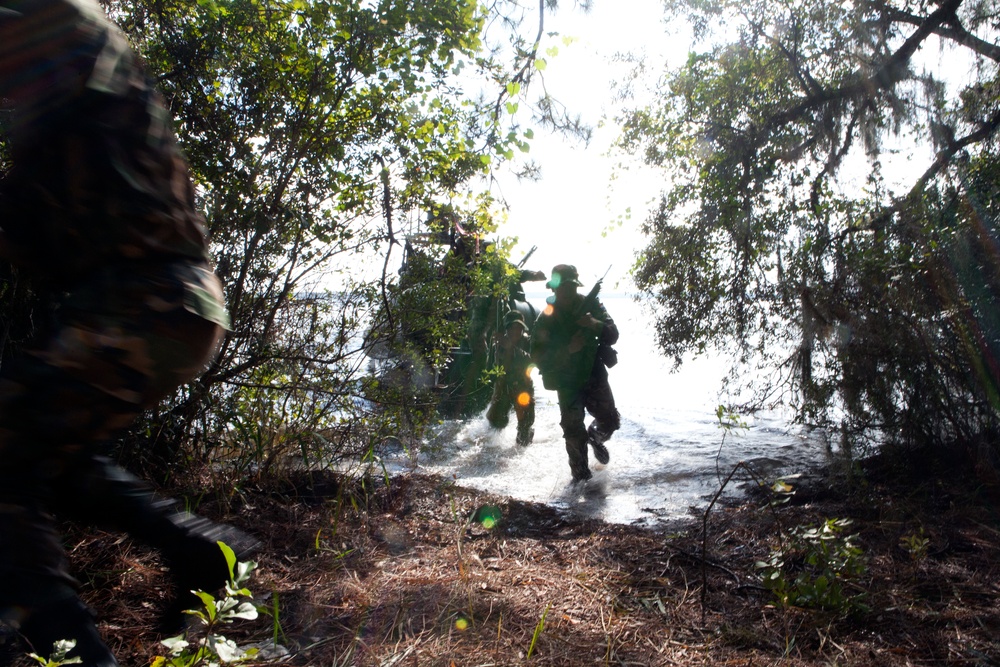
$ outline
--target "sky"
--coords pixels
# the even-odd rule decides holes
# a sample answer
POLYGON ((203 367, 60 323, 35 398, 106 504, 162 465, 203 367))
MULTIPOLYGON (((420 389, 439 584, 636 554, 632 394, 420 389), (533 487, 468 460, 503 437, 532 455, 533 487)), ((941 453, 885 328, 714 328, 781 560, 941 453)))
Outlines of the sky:
MULTIPOLYGON (((663 175, 633 159, 628 171, 612 181, 616 159, 606 155, 619 130, 612 122, 616 110, 612 83, 626 75, 629 66, 613 60, 618 52, 645 56, 647 63, 646 81, 655 82, 667 64, 673 69, 682 65, 692 44, 682 25, 667 26, 663 20, 663 0, 595 0, 589 14, 575 8, 572 0, 561 0, 559 10, 546 19, 546 30, 560 33, 542 45, 541 52, 554 43, 560 50, 542 73, 546 89, 596 130, 589 145, 537 130, 528 155, 542 167, 541 181, 520 183, 508 172, 497 170, 498 192, 509 206, 507 222, 498 230, 500 235, 519 239, 510 256, 516 262, 534 245, 538 246, 527 267, 549 272, 556 263, 575 264, 586 287, 611 268, 603 286, 616 291, 630 291, 629 271, 644 240, 639 230, 665 184, 663 175), (573 37, 576 41, 565 47, 561 38, 573 37), (612 223, 623 219, 621 227, 612 223)), ((890 187, 900 192, 908 190, 934 157, 928 146, 915 145, 912 136, 887 139, 887 144, 898 143, 898 155, 882 155, 890 187)), ((917 67, 951 72, 957 83, 968 79, 971 64, 956 60, 955 50, 936 50, 934 40, 915 57, 917 67)), ((866 174, 869 170, 859 155, 857 169, 841 169, 841 186, 848 189, 863 188, 865 179, 851 180, 850 173, 866 174)), ((653 96, 653 89, 637 90, 638 95, 653 96)))
POLYGON ((509 204, 508 220, 499 231, 500 236, 520 238, 510 256, 517 262, 534 245, 539 246, 526 267, 548 273, 556 263, 576 264, 583 282, 588 287, 610 269, 603 288, 626 292, 630 285, 626 275, 643 240, 638 230, 661 188, 662 177, 652 169, 636 164, 612 182, 616 160, 606 154, 619 131, 609 120, 614 114, 612 83, 627 73, 628 65, 613 62, 614 54, 628 52, 646 57, 653 72, 658 74, 664 61, 676 66, 686 57, 688 43, 667 36, 662 18, 662 0, 595 0, 589 14, 572 7, 572 0, 562 0, 560 10, 546 19, 546 31, 558 31, 559 37, 549 38, 539 51, 554 43, 560 49, 542 73, 547 91, 595 129, 589 144, 536 129, 528 156, 541 166, 542 178, 534 182, 518 182, 511 173, 497 172, 497 193, 509 204), (562 36, 575 38, 571 45, 562 44, 562 36))

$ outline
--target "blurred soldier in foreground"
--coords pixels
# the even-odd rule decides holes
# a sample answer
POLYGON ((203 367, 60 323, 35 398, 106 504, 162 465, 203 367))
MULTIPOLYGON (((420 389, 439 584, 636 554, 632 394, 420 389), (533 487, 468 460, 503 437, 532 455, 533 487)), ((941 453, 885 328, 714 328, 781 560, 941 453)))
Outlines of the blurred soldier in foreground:
POLYGON ((515 412, 517 419, 517 429, 516 444, 524 446, 530 444, 534 436, 533 426, 535 418, 533 381, 530 376, 531 360, 527 350, 528 344, 526 333, 527 328, 523 316, 517 310, 511 310, 505 316, 503 322, 503 331, 498 334, 497 347, 497 364, 502 367, 502 373, 496 380, 490 405, 487 411, 487 420, 494 429, 502 429, 507 426, 511 407, 515 412))
POLYGON ((570 265, 556 265, 546 286, 554 291, 545 310, 539 316, 531 335, 531 356, 541 372, 544 388, 557 391, 563 433, 574 483, 584 481, 592 477, 588 462, 588 442, 593 448, 598 463, 607 464, 610 458, 605 443, 620 426, 620 418, 608 380, 607 368, 617 364, 617 356, 612 347, 618 340, 619 332, 614 322, 598 299, 600 280, 586 296, 579 295, 577 289, 581 285, 576 268, 570 265), (585 427, 585 410, 595 417, 589 428, 585 427))
POLYGON ((238 530, 179 512, 99 452, 105 442, 182 383, 196 376, 213 356, 227 323, 221 287, 209 266, 204 224, 195 207, 191 178, 172 131, 169 116, 124 39, 94 0, 0 0, 0 89, 4 134, 12 165, 0 185, 0 250, 47 300, 52 316, 24 351, 0 367, 0 620, 19 631, 37 654, 48 656, 56 639, 76 640, 75 655, 85 667, 112 667, 118 663, 97 632, 92 614, 80 601, 50 511, 61 517, 117 527, 162 551, 179 591, 171 622, 178 623, 180 610, 194 605, 189 589, 217 590, 229 577, 217 540, 228 542, 241 557, 257 546, 238 530))

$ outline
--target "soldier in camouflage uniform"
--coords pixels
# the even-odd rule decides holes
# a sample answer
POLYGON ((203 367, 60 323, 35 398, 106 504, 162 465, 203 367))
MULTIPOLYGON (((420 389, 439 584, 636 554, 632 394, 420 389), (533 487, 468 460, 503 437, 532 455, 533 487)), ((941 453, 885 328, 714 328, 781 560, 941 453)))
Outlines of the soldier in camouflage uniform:
POLYGON ((118 664, 98 633, 91 613, 79 600, 51 514, 118 527, 162 550, 180 591, 176 606, 188 607, 188 589, 215 590, 229 577, 217 540, 228 542, 243 556, 255 547, 252 539, 233 529, 179 511, 100 453, 100 447, 142 412, 203 370, 216 350, 227 323, 221 286, 209 265, 204 222, 195 207, 193 184, 164 107, 119 30, 113 26, 95 0, 0 0, 0 97, 7 112, 3 129, 13 164, 0 185, 0 253, 30 279, 37 292, 51 295, 52 321, 23 352, 0 367, 0 620, 19 630, 38 654, 48 655, 56 639, 76 639, 75 652, 86 667, 111 667, 118 664))
POLYGON ((533 426, 535 418, 534 395, 534 386, 530 375, 531 361, 527 348, 526 324, 522 315, 514 309, 505 315, 503 323, 503 331, 497 338, 497 363, 501 368, 501 375, 497 378, 489 407, 486 414, 488 422, 494 429, 502 429, 507 426, 511 409, 515 411, 517 422, 516 444, 525 446, 531 443, 534 433, 533 426))
POLYGON ((616 358, 612 347, 620 337, 616 325, 596 296, 591 299, 578 294, 577 288, 582 285, 575 266, 562 264, 554 267, 547 286, 555 292, 544 311, 539 315, 531 336, 531 356, 542 376, 544 388, 557 391, 563 433, 574 483, 584 481, 592 477, 588 462, 588 442, 593 448, 598 463, 607 464, 610 458, 605 443, 620 426, 620 418, 608 380, 607 368, 614 365, 616 358), (585 427, 585 411, 595 417, 589 428, 585 427))

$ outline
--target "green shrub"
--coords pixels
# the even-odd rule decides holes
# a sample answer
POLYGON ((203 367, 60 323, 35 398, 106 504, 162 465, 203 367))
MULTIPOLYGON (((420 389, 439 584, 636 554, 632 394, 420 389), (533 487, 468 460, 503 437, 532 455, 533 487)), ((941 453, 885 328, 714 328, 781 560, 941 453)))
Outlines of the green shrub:
POLYGON ((756 563, 762 571, 763 585, 772 592, 781 607, 798 607, 847 614, 866 609, 861 600, 865 594, 853 583, 867 571, 862 549, 856 544, 857 536, 844 534, 851 522, 845 519, 829 519, 815 527, 800 526, 794 529, 783 547, 772 552, 768 561, 756 563))
POLYGON ((242 648, 219 633, 220 627, 237 619, 252 620, 258 617, 258 608, 248 600, 253 596, 244 585, 258 565, 254 562, 237 562, 233 550, 223 543, 219 542, 229 565, 230 580, 219 598, 202 591, 195 591, 202 603, 202 609, 193 609, 186 612, 199 621, 198 626, 161 642, 168 650, 169 656, 158 656, 151 662, 151 667, 216 667, 223 664, 239 664, 257 659, 258 648, 242 648))

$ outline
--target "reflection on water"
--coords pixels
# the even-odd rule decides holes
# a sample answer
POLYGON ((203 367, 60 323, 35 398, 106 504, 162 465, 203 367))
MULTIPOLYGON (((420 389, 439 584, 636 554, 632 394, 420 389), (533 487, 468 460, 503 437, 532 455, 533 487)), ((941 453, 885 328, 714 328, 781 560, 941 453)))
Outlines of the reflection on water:
MULTIPOLYGON (((544 390, 536 377, 536 440, 528 448, 515 445, 515 420, 502 432, 492 431, 483 417, 444 423, 409 466, 422 471, 455 478, 459 484, 515 498, 546 503, 580 516, 622 523, 654 524, 689 516, 689 507, 703 507, 738 462, 747 462, 760 477, 769 482, 803 472, 825 460, 827 448, 823 435, 787 425, 777 416, 763 416, 747 419, 749 428, 726 432, 718 426, 715 410, 719 400, 715 394, 725 370, 724 360, 700 360, 685 366, 679 374, 669 374, 669 364, 653 352, 652 330, 633 301, 609 296, 604 301, 623 334, 618 347, 620 363, 610 371, 611 382, 622 417, 622 427, 607 444, 612 460, 604 467, 591 458, 592 480, 573 486, 561 433, 555 393, 544 390)), ((737 493, 739 486, 732 482, 726 492, 737 493)), ((741 471, 735 480, 750 481, 741 471)))

